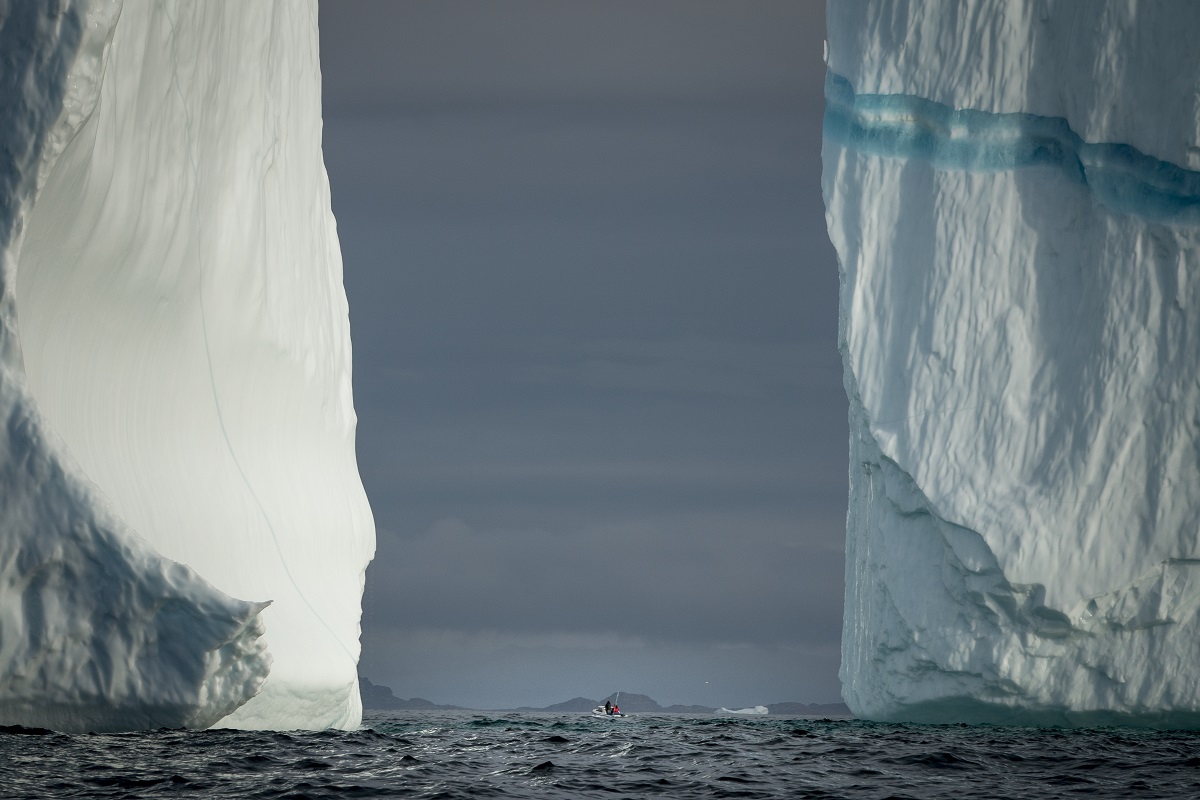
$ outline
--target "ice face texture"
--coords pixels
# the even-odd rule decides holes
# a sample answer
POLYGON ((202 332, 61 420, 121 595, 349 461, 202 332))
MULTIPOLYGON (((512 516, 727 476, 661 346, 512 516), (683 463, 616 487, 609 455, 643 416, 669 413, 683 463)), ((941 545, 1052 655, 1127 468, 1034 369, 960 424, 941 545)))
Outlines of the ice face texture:
POLYGON ((840 336, 851 428, 846 603, 841 674, 845 699, 856 714, 877 719, 1193 725, 1200 721, 1200 242, 1200 50, 1200 5, 1165 3, 837 1, 829 3, 823 191, 841 275, 840 336))
POLYGON ((315 2, 103 0, 24 3, 0 2, 0 249, 0 721, 75 730, 222 725, 276 728, 354 727, 361 718, 356 672, 362 579, 374 545, 373 523, 354 460, 349 331, 339 249, 321 152, 320 84, 315 2))

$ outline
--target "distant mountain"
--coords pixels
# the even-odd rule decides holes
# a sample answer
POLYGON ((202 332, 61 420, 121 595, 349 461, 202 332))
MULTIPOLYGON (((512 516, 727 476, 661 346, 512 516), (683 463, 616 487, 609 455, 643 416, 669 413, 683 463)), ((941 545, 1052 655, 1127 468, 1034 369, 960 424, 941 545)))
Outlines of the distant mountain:
POLYGON ((582 697, 577 697, 570 700, 540 708, 528 707, 519 707, 516 711, 560 712, 565 713, 584 712, 588 712, 604 703, 582 697))
POLYGON ((843 703, 815 704, 806 704, 795 702, 785 702, 768 705, 769 714, 776 715, 817 716, 827 715, 852 716, 850 709, 843 703))
MULTIPOLYGON (((599 701, 583 697, 576 697, 566 701, 539 708, 525 706, 513 710, 521 712, 586 713, 598 706, 602 706, 606 700, 616 702, 624 713, 670 713, 715 714, 717 709, 705 706, 676 704, 664 707, 647 695, 624 692, 615 692, 599 701)), ((436 704, 420 698, 406 700, 395 696, 389 687, 373 684, 367 677, 360 676, 360 690, 364 709, 381 710, 467 710, 460 706, 436 704)), ((795 702, 784 702, 767 705, 769 714, 789 716, 852 716, 849 709, 844 703, 806 704, 795 702)))
MULTIPOLYGON (((715 713, 717 709, 699 705, 683 705, 679 704, 663 707, 647 695, 621 692, 618 696, 615 692, 604 699, 619 703, 622 711, 633 713, 687 713, 704 714, 715 713)), ((778 715, 813 716, 835 715, 840 716, 851 716, 850 710, 844 703, 814 704, 806 704, 795 702, 786 702, 767 705, 768 713, 778 715)))
POLYGON ((419 698, 415 698, 407 700, 396 697, 389 687, 374 684, 364 676, 359 676, 361 700, 364 709, 383 710, 461 710, 460 706, 434 704, 430 701, 419 698))
POLYGON ((622 692, 615 692, 597 704, 602 706, 605 700, 610 701, 620 706, 622 711, 628 713, 646 713, 663 712, 665 709, 647 695, 622 692))
MULTIPOLYGON (((615 692, 598 702, 587 698, 579 697, 542 708, 522 707, 516 711, 570 713, 585 712, 603 704, 605 700, 619 704, 622 711, 628 713, 670 713, 715 714, 718 710, 709 706, 676 704, 664 707, 647 695, 624 692, 615 692)), ((793 702, 785 702, 768 705, 768 714, 790 716, 852 716, 849 709, 844 703, 808 704, 793 702)))

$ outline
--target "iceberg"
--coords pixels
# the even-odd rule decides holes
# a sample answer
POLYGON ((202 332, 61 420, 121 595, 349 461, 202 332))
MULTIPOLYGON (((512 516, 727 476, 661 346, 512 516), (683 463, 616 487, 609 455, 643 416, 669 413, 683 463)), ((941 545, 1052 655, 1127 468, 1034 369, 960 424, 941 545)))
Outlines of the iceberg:
POLYGON ((340 254, 321 151, 321 93, 315 1, 63 0, 7 4, 0 23, 0 397, 0 722, 75 731, 169 727, 352 728, 362 720, 356 670, 363 573, 375 547, 373 522, 355 461, 349 327, 340 254))
POLYGON ((841 677, 844 699, 857 716, 882 720, 1193 726, 1200 723, 1200 246, 1200 57, 1190 32, 1200 29, 1200 6, 1156 3, 841 0, 829 3, 822 189, 840 273, 840 343, 850 422, 850 496, 841 677))
POLYGON ((719 708, 716 713, 721 714, 752 715, 765 715, 769 713, 769 709, 765 706, 759 706, 737 709, 719 708))

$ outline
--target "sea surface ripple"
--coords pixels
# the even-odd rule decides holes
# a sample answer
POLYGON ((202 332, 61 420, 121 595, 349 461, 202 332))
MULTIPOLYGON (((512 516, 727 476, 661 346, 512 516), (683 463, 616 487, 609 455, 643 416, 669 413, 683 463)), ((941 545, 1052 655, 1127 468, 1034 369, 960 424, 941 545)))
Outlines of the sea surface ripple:
POLYGON ((147 733, 70 735, 24 729, 0 729, 0 797, 156 798, 161 797, 316 798, 416 797, 421 798, 669 797, 762 798, 916 798, 1200 797, 1200 732, 1158 732, 1119 728, 1075 730, 1004 727, 883 724, 851 720, 766 717, 742 718, 683 715, 634 715, 618 721, 577 714, 483 712, 368 712, 362 730, 351 732, 156 731, 147 733))

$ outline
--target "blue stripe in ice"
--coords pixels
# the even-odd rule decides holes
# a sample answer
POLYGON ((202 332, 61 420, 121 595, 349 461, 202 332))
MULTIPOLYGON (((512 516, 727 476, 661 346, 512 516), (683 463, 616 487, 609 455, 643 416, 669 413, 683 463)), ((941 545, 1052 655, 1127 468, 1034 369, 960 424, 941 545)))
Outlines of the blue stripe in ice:
POLYGON ((1125 143, 1088 143, 1072 130, 1065 118, 1022 113, 992 113, 969 109, 956 110, 929 99, 906 95, 857 94, 848 80, 831 72, 826 77, 824 138, 864 153, 905 160, 920 159, 940 168, 974 171, 1007 171, 1029 167, 1057 168, 1068 180, 1087 186, 1097 200, 1110 209, 1166 223, 1200 225, 1200 173, 1150 156, 1125 143))

